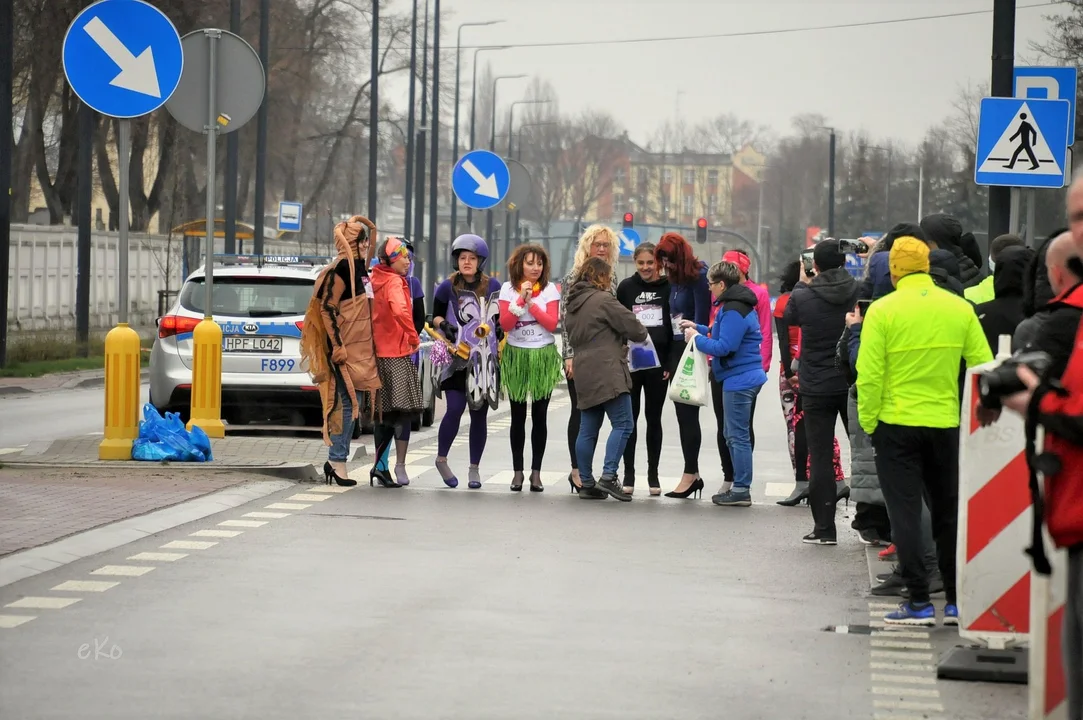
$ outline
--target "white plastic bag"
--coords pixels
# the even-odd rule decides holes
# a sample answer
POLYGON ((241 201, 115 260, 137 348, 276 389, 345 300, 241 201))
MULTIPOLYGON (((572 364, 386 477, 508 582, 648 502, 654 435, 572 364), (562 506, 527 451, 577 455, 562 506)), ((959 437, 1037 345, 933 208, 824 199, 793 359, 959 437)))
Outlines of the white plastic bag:
POLYGON ((668 398, 674 402, 702 407, 707 405, 710 394, 709 373, 708 360, 705 354, 696 349, 694 342, 689 342, 674 372, 668 398))
POLYGON ((629 346, 627 358, 630 372, 635 372, 645 370, 660 368, 661 364, 656 348, 649 334, 644 342, 639 343, 633 342, 629 342, 629 346))

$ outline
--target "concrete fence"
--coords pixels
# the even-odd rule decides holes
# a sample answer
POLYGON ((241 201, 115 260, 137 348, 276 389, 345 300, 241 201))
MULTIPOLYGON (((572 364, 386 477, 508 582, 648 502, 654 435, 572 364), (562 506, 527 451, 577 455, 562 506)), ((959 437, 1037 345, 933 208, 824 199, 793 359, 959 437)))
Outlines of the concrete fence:
MULTIPOLYGON (((9 332, 58 331, 75 329, 77 266, 77 230, 73 227, 25 225, 12 225, 11 230, 8 311, 9 332)), ((159 292, 178 291, 183 281, 182 238, 129 233, 129 322, 136 327, 152 326, 159 310, 159 292)), ((118 238, 116 233, 95 231, 92 237, 90 292, 90 330, 108 329, 116 324, 118 316, 118 238)), ((297 244, 267 242, 266 253, 296 254, 297 244)))

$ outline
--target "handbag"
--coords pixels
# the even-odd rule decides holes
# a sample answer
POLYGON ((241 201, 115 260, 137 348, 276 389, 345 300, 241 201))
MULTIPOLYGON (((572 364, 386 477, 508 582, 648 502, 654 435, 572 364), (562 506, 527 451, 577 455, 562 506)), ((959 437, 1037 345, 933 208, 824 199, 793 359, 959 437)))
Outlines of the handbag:
POLYGON ((694 342, 689 342, 673 375, 669 396, 673 402, 702 407, 706 405, 710 396, 710 387, 708 361, 706 355, 697 349, 694 342))

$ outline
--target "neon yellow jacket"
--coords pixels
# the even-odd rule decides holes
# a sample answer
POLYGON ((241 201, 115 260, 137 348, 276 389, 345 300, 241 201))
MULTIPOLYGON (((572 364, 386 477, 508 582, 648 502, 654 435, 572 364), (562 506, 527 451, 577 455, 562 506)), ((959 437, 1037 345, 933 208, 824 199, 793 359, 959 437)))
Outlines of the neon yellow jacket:
POLYGON ((990 301, 995 299, 994 282, 993 275, 989 275, 977 285, 964 289, 964 298, 975 304, 979 304, 990 301))
POLYGON ((960 403, 958 381, 961 359, 971 367, 994 360, 972 304, 954 294, 936 287, 928 274, 913 274, 900 279, 895 291, 875 301, 864 318, 857 362, 857 384, 858 414, 861 427, 871 435, 880 422, 909 427, 950 428, 960 426, 960 403))

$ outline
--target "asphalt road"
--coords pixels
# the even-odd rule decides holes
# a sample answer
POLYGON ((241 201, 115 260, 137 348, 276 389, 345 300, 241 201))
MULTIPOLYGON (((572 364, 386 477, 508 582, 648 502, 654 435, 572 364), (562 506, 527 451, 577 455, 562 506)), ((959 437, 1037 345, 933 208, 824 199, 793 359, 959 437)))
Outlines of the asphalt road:
MULTIPOLYGON (((104 388, 97 387, 72 390, 63 390, 20 395, 0 396, 0 447, 16 447, 36 440, 51 440, 103 431, 104 419, 104 388)), ((142 402, 148 402, 149 385, 141 386, 142 402)))
MULTIPOLYGON (((953 637, 947 630, 889 636, 824 631, 840 625, 866 629, 883 612, 870 604, 865 550, 848 529, 847 507, 840 507, 841 544, 829 549, 799 544, 810 523, 808 508, 781 509, 766 495, 771 482, 785 484, 789 470, 777 405, 767 393, 759 404, 755 506, 723 509, 704 501, 646 498, 642 487, 631 503, 577 500, 564 482, 566 402, 553 400, 545 493, 508 492, 510 472, 504 419, 494 418, 482 472, 489 480, 481 491, 444 489, 431 466, 433 448, 422 445, 411 452, 412 486, 397 491, 359 487, 336 494, 301 486, 1 588, 0 613, 30 615, 36 619, 0 631, 0 715, 6 718, 479 718, 696 718, 840 720, 875 717, 1024 718, 1025 689, 937 683, 928 663, 953 637), (116 586, 61 585, 69 581, 115 582, 116 586)), ((680 463, 675 418, 667 407, 664 469, 680 463)), ((716 452, 708 441, 701 455, 709 492, 718 484, 716 452)), ((462 442, 451 451, 452 467, 466 466, 462 442)), ((713 438, 713 418, 704 413, 703 434, 713 438)), ((664 490, 676 477, 663 471, 664 490)))

